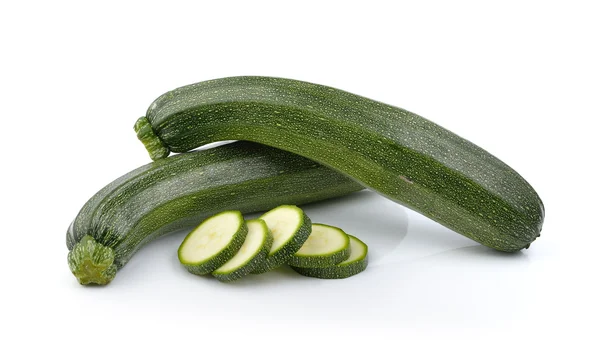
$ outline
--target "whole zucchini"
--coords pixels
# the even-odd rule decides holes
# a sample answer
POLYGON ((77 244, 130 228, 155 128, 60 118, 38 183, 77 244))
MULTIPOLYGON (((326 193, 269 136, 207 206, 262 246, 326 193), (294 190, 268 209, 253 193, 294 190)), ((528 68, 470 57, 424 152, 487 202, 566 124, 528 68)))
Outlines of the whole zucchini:
POLYGON ((136 132, 154 159, 165 157, 171 152, 184 152, 210 142, 225 140, 248 140, 272 146, 304 156, 349 176, 361 184, 440 223, 453 230, 489 247, 510 252, 525 248, 540 235, 544 216, 543 204, 533 188, 513 169, 481 148, 426 119, 408 111, 330 87, 289 79, 265 77, 231 77, 202 82, 179 88, 162 95, 152 103, 145 117, 140 118, 135 125, 136 132))
POLYGON ((239 210, 243 212, 264 211, 285 203, 302 204, 339 196, 363 189, 363 187, 342 175, 305 158, 267 146, 248 142, 236 142, 210 149, 182 154, 150 163, 126 174, 104 187, 85 204, 67 231, 66 241, 69 252, 68 259, 69 267, 81 284, 107 284, 139 248, 153 239, 169 232, 196 225, 204 218, 225 210, 239 210))

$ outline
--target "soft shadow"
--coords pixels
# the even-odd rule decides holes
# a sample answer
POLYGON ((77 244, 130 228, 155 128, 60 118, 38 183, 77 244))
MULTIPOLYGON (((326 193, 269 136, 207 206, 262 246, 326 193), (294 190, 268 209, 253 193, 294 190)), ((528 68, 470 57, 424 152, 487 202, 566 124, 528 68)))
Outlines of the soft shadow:
POLYGON ((481 245, 470 246, 462 247, 449 250, 423 257, 419 260, 427 260, 431 259, 440 260, 452 260, 459 259, 465 261, 472 261, 483 260, 489 262, 495 262, 502 261, 516 263, 514 262, 526 263, 530 261, 529 257, 525 252, 526 250, 511 253, 503 252, 481 245))
POLYGON ((266 273, 258 274, 250 274, 235 281, 224 283, 229 287, 237 287, 242 288, 255 286, 259 286, 264 288, 273 285, 281 286, 284 283, 290 283, 294 281, 292 280, 305 278, 291 269, 289 266, 285 265, 266 273))

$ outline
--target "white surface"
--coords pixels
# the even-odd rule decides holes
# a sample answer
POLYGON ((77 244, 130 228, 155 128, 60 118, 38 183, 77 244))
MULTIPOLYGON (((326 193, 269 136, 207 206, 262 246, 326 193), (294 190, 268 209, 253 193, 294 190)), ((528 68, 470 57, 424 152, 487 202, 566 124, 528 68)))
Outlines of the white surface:
POLYGON ((338 350, 443 351, 537 350, 553 348, 597 351, 598 291, 598 138, 600 63, 598 39, 600 24, 594 2, 501 1, 492 5, 483 1, 417 2, 412 5, 387 5, 373 0, 364 3, 284 2, 119 2, 41 1, 37 2, 4 2, 0 5, 2 126, 2 285, 0 350, 108 351, 113 350, 175 351, 183 347, 204 352, 226 346, 312 350, 316 343, 338 350), (302 277, 284 269, 229 285, 191 275, 178 263, 176 252, 185 232, 160 239, 141 250, 107 288, 81 288, 67 269, 65 231, 83 203, 106 183, 149 160, 131 126, 159 94, 182 85, 213 78, 246 74, 280 76, 326 84, 402 107, 426 117, 480 145, 519 171, 537 189, 547 209, 543 235, 527 250, 510 256, 489 250, 369 191, 305 208, 314 221, 334 224, 363 239, 370 246, 371 263, 366 272, 348 280, 326 281, 302 277))

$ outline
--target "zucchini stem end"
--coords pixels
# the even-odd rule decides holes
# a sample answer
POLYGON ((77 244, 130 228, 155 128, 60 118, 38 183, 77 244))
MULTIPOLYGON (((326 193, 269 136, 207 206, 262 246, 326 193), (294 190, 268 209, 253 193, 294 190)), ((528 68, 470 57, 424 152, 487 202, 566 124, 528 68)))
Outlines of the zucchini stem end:
POLYGON ((103 245, 95 240, 92 236, 86 235, 75 245, 68 255, 68 262, 70 270, 78 280, 80 284, 85 285, 95 284, 100 285, 105 285, 111 282, 117 272, 117 268, 114 262, 114 252, 112 248, 103 245))
POLYGON ((134 128, 138 138, 143 144, 147 150, 152 160, 156 160, 160 159, 165 158, 169 155, 170 151, 168 147, 163 142, 154 131, 151 124, 145 116, 141 116, 135 123, 134 128))

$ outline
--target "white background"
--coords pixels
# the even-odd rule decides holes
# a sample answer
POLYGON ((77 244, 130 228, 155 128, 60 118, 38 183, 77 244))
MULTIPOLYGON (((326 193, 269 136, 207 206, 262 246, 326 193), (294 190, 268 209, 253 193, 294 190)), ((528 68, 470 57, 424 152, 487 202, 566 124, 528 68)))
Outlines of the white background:
POLYGON ((411 5, 376 2, 302 2, 154 1, 139 2, 26 1, 0 4, 0 68, 2 168, 1 330, 0 347, 3 351, 39 348, 67 351, 124 350, 203 351, 233 348, 302 350, 349 349, 404 351, 427 350, 519 350, 558 347, 573 350, 598 350, 598 208, 598 129, 600 88, 599 13, 592 1, 415 2, 411 5), (263 75, 293 78, 333 86, 413 111, 478 144, 513 167, 533 185, 546 205, 546 221, 541 237, 524 252, 508 256, 483 247, 371 192, 305 207, 312 220, 336 224, 370 244, 371 263, 367 271, 351 279, 329 281, 306 278, 284 269, 229 285, 188 274, 177 262, 176 250, 186 232, 162 238, 142 249, 108 287, 81 287, 66 267, 65 230, 86 200, 114 178, 150 160, 131 127, 156 97, 168 90, 197 81, 235 75, 263 75))

